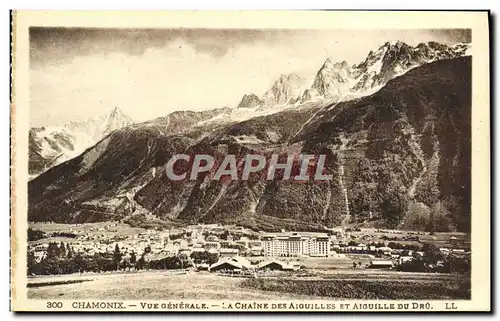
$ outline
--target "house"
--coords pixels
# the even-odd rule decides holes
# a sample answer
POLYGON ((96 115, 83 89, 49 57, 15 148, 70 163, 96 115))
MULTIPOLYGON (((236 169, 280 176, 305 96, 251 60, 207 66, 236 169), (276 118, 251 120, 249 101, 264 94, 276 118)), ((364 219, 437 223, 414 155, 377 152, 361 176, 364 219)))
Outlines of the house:
POLYGON ((209 242, 218 242, 219 240, 219 238, 217 236, 213 235, 209 235, 206 237, 206 241, 209 242))
POLYGON ((392 253, 392 249, 389 247, 380 247, 376 249, 378 250, 376 251, 381 252, 385 255, 391 255, 392 253))
POLYGON ((365 251, 367 250, 367 246, 365 244, 361 243, 359 243, 355 248, 356 251, 365 251))
POLYGON ((264 254, 264 250, 261 248, 251 248, 251 249, 247 251, 247 255, 254 256, 262 256, 264 254))
POLYGON ((448 254, 450 253, 450 249, 448 248, 439 248, 439 251, 443 254, 448 254))
POLYGON ((45 259, 47 255, 47 251, 43 249, 36 249, 33 251, 34 257, 36 262, 39 263, 44 259, 45 259))
POLYGON ((179 250, 187 249, 188 247, 188 241, 184 239, 177 239, 173 241, 174 246, 178 246, 179 250))
POLYGON ((373 260, 368 267, 371 268, 392 268, 394 265, 392 260, 373 260))
POLYGON ((210 266, 208 263, 201 263, 196 265, 197 270, 202 271, 204 271, 209 270, 210 266))
POLYGON ((411 256, 401 256, 399 259, 399 263, 400 265, 405 263, 408 262, 413 261, 414 258, 411 256))
POLYGON ((253 264, 249 260, 243 257, 237 256, 234 257, 230 259, 234 261, 235 261, 241 264, 246 267, 249 267, 253 264))
POLYGON ((242 239, 236 241, 236 244, 238 244, 246 248, 249 248, 249 242, 248 238, 244 237, 240 238, 242 239))
POLYGON ((225 228, 221 227, 211 228, 211 233, 214 233, 212 234, 220 236, 222 235, 226 232, 225 228))
POLYGON ((219 254, 219 250, 218 250, 214 248, 210 248, 208 251, 208 253, 213 254, 217 254, 217 255, 219 254))
POLYGON ((248 247, 251 249, 261 250, 263 249, 263 245, 262 241, 254 240, 248 242, 248 247))
POLYGON ((236 256, 239 254, 239 250, 238 249, 228 248, 220 248, 219 252, 220 256, 220 257, 224 257, 228 258, 236 256))
POLYGON ((221 246, 220 242, 214 241, 208 241, 204 243, 204 248, 207 250, 214 249, 218 251, 221 247, 221 246))
POLYGON ((299 262, 294 261, 290 262, 284 262, 277 260, 274 259, 262 262, 257 265, 257 269, 262 270, 279 270, 286 271, 299 270, 301 266, 299 262))
POLYGON ((168 243, 165 248, 166 253, 171 256, 176 256, 179 252, 179 246, 178 244, 168 243))
POLYGON ((259 263, 257 266, 257 269, 262 270, 284 270, 287 265, 286 263, 278 260, 270 260, 259 263))
POLYGON ((180 249, 178 253, 180 255, 190 256, 192 252, 192 249, 188 249, 189 248, 185 249, 180 249))
POLYGON ((210 272, 225 271, 239 272, 250 269, 251 265, 249 261, 243 258, 239 257, 233 257, 235 258, 227 259, 222 259, 215 263, 210 266, 209 269, 210 272))

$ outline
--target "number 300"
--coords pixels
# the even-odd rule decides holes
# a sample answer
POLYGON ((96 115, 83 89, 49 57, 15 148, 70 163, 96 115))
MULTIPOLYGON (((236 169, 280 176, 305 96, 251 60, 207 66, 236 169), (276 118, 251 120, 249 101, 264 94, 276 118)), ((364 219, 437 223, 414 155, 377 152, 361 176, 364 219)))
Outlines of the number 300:
POLYGON ((47 302, 47 308, 62 308, 63 305, 62 302, 47 302))

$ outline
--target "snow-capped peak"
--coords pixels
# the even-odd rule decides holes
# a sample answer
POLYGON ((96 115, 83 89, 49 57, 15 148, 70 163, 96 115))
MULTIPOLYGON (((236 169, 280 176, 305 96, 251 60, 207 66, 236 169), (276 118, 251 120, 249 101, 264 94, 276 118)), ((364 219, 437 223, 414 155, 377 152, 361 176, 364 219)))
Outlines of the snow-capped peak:
POLYGON ((29 139, 30 159, 30 174, 34 177, 47 169, 77 156, 113 131, 129 125, 133 123, 132 119, 123 113, 118 107, 114 107, 110 113, 92 118, 84 121, 71 121, 60 126, 43 127, 30 129, 29 139))
POLYGON ((108 119, 103 132, 103 136, 105 136, 115 130, 129 125, 133 123, 132 119, 123 113, 118 107, 115 107, 109 115, 108 119))
POLYGON ((294 102, 299 94, 305 89, 306 80, 298 75, 293 73, 285 75, 283 73, 274 83, 271 89, 270 89, 264 94, 262 99, 266 105, 270 106, 275 105, 280 105, 294 102))
MULTIPOLYGON (((364 60, 351 66, 347 61, 341 61, 335 62, 331 57, 327 57, 316 74, 311 86, 307 87, 308 81, 295 74, 281 74, 276 80, 268 91, 261 97, 254 94, 246 94, 242 98, 236 109, 232 109, 227 116, 228 120, 240 120, 247 119, 262 113, 266 114, 276 112, 286 107, 290 108, 308 102, 324 100, 337 101, 355 98, 370 94, 378 90, 390 80, 402 74, 415 67, 441 59, 452 58, 470 54, 470 43, 460 43, 450 46, 434 42, 421 43, 414 47, 398 40, 384 42, 375 50, 370 51, 364 60)), ((213 121, 208 119, 202 123, 213 121)))
POLYGON ((263 101, 256 95, 252 93, 250 94, 245 94, 240 102, 237 107, 238 108, 251 108, 262 105, 263 101))
POLYGON ((334 63, 328 58, 318 72, 311 88, 317 91, 319 95, 323 96, 326 98, 341 98, 344 91, 350 88, 351 84, 350 80, 352 71, 346 61, 334 63))
POLYGON ((331 57, 327 59, 318 72, 311 88, 304 92, 302 102, 309 99, 321 97, 340 100, 347 97, 355 97, 367 93, 371 93, 385 84, 391 79, 402 74, 415 67, 437 60, 457 57, 470 54, 470 44, 461 43, 451 46, 434 42, 422 43, 414 47, 398 40, 386 42, 375 51, 370 51, 364 60, 351 68, 344 62, 333 63, 331 57))

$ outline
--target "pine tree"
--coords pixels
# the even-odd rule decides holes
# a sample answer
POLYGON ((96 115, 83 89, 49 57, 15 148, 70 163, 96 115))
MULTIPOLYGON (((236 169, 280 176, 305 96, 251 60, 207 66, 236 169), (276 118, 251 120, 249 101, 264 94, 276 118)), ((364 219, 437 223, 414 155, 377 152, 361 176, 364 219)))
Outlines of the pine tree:
POLYGON ((85 262, 81 254, 80 253, 76 253, 75 255, 74 262, 75 266, 77 270, 77 271, 81 273, 85 271, 85 262))
POLYGON ((73 257, 73 253, 70 246, 69 245, 68 243, 67 245, 67 258, 71 259, 73 257))
POLYGON ((144 268, 146 264, 144 257, 145 256, 141 256, 141 259, 140 257, 136 264, 136 269, 140 270, 144 268))
POLYGON ((131 264, 135 264, 137 261, 136 255, 134 251, 131 252, 130 262, 131 264))
POLYGON ((66 258, 66 245, 61 241, 60 245, 59 246, 59 256, 64 258, 65 256, 66 258))
POLYGON ((120 249, 117 243, 115 246, 115 249, 113 255, 113 260, 115 264, 116 268, 117 271, 119 267, 119 264, 122 258, 122 253, 121 255, 120 249))
POLYGON ((54 242, 50 242, 47 249, 47 259, 52 259, 58 256, 59 250, 59 249, 56 243, 54 242))
POLYGON ((28 274, 29 274, 33 273, 35 269, 34 268, 36 264, 36 261, 35 256, 33 251, 29 251, 28 249, 27 264, 28 274))

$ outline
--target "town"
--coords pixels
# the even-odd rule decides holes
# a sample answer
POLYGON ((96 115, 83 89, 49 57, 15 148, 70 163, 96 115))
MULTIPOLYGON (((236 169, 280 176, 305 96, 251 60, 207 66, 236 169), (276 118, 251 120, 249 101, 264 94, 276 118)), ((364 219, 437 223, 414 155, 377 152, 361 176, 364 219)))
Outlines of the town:
POLYGON ((451 234, 431 235, 434 233, 390 230, 350 228, 334 228, 326 232, 312 232, 290 231, 272 232, 256 231, 237 225, 201 224, 165 230, 151 229, 127 229, 122 223, 66 224, 57 231, 50 232, 55 223, 35 223, 28 231, 28 274, 61 274, 75 272, 96 272, 118 270, 163 269, 190 269, 221 273, 243 273, 250 270, 273 270, 288 271, 307 270, 324 271, 344 268, 355 269, 396 269, 419 272, 431 271, 440 272, 456 271, 458 262, 460 271, 470 269, 470 241, 463 235, 459 238, 451 234), (72 269, 62 265, 75 261, 75 256, 88 263, 94 257, 99 263, 93 266, 86 264, 72 269))

